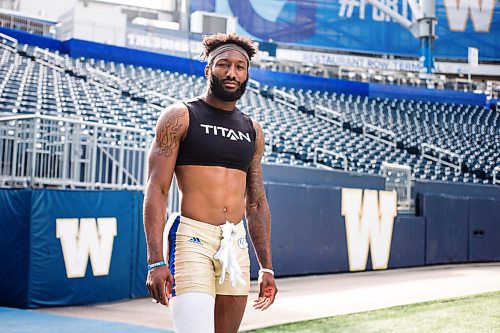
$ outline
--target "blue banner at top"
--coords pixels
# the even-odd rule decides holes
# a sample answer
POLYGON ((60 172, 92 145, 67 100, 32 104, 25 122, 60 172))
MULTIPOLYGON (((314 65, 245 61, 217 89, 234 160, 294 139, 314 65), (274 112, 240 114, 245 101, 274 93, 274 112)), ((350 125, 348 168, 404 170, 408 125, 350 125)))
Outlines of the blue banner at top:
MULTIPOLYGON (((419 56, 419 41, 407 30, 401 26, 384 13, 363 0, 295 0, 291 1, 277 0, 191 0, 191 10, 211 11, 237 17, 238 21, 238 33, 249 35, 257 40, 278 42, 365 52, 415 56, 419 56)), ((468 47, 479 48, 479 59, 500 60, 500 6, 497 0, 436 0, 436 14, 437 18, 435 52, 436 57, 466 58, 468 47)), ((412 20, 412 11, 408 0, 385 0, 385 4, 407 19, 412 20)))

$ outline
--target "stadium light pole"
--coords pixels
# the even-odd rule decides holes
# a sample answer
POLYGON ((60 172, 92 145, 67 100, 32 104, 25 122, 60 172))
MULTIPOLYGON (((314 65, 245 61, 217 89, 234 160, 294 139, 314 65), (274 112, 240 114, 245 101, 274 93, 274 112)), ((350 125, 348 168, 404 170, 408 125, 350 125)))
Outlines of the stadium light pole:
POLYGON ((403 16, 379 0, 367 0, 365 1, 382 11, 393 19, 402 26, 408 30, 415 38, 419 39, 420 45, 420 58, 423 72, 427 74, 432 74, 434 69, 434 42, 436 38, 435 29, 435 25, 437 21, 435 13, 435 0, 422 0, 418 3, 414 0, 407 0, 412 12, 412 22, 403 16))
POLYGON ((421 56, 423 59, 423 68, 428 74, 432 74, 434 67, 434 51, 435 31, 436 17, 435 0, 423 0, 423 8, 422 17, 418 21, 421 56))

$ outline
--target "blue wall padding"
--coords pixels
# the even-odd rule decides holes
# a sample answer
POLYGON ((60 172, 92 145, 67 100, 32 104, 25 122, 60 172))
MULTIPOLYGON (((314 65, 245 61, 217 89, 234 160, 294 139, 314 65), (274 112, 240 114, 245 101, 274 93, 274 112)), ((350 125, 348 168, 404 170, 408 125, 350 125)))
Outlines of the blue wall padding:
POLYGON ((376 175, 363 175, 354 172, 350 173, 334 170, 324 170, 316 168, 300 168, 284 165, 278 165, 264 164, 262 167, 265 182, 284 183, 290 184, 328 186, 338 187, 361 188, 383 190, 385 187, 385 181, 384 177, 376 175))
POLYGON ((0 288, 0 306, 25 307, 28 301, 29 264, 30 258, 29 253, 30 245, 30 220, 31 190, 20 190, 0 189, 0 288))
POLYGON ((344 271, 348 270, 348 264, 344 222, 340 215, 340 189, 282 184, 268 184, 268 199, 272 214, 272 246, 275 270, 281 275, 290 275, 344 271))
POLYGON ((465 104, 481 106, 486 106, 486 94, 477 94, 473 93, 442 89, 429 89, 398 85, 391 85, 376 83, 369 83, 369 97, 374 98, 378 97, 391 99, 398 95, 400 99, 424 101, 438 103, 448 103, 465 104))
POLYGON ((307 89, 350 94, 353 94, 363 96, 369 96, 369 84, 364 82, 350 81, 331 78, 325 78, 293 73, 279 72, 250 67, 250 77, 253 79, 258 81, 262 84, 273 86, 291 88, 309 90, 307 89))
POLYGON ((424 195, 429 194, 447 194, 452 196, 467 197, 491 197, 500 200, 500 191, 498 185, 478 184, 467 184, 455 182, 434 182, 426 180, 422 181, 417 180, 415 183, 414 192, 419 193, 424 195))
POLYGON ((493 229, 494 235, 494 256, 493 260, 496 261, 500 261, 500 202, 496 201, 495 209, 496 208, 494 223, 494 231, 493 229))
POLYGON ((133 240, 132 228, 133 222, 132 210, 123 208, 133 206, 133 192, 125 191, 70 191, 40 190, 33 191, 31 229, 31 254, 29 294, 30 301, 28 307, 68 305, 69 304, 84 304, 128 298, 130 293, 131 247, 133 240), (93 276, 89 258, 85 278, 67 278, 60 241, 56 236, 56 218, 97 218, 100 217, 117 217, 117 235, 114 239, 112 258, 108 276, 93 276))
POLYGON ((98 43, 76 39, 71 39, 63 42, 62 52, 69 54, 72 57, 84 57, 117 62, 138 66, 149 67, 165 70, 174 71, 202 76, 204 72, 205 63, 195 60, 158 53, 123 47, 98 43))
POLYGON ((135 241, 133 248, 134 252, 132 257, 131 280, 130 296, 133 298, 149 295, 146 285, 147 269, 146 267, 147 263, 147 254, 146 241, 143 223, 143 204, 144 196, 143 192, 134 192, 135 194, 134 198, 135 206, 134 212, 136 213, 134 228, 135 241))
POLYGON ((250 262, 250 277, 255 280, 258 276, 258 271, 260 267, 256 258, 255 251, 253 244, 252 244, 247 221, 246 220, 244 221, 247 234, 247 240, 249 252, 250 262))
POLYGON ((468 218, 469 208, 469 199, 465 197, 456 197, 444 195, 426 195, 423 199, 423 212, 426 219, 426 264, 440 264, 466 262, 468 258, 469 224, 468 218))
POLYGON ((424 217, 403 216, 399 216, 394 220, 393 233, 391 247, 391 252, 389 262, 389 268, 420 266, 425 265, 425 224, 426 222, 424 217))
POLYGON ((469 218, 470 222, 469 229, 469 261, 493 261, 495 257, 495 244, 500 244, 500 237, 495 239, 495 225, 500 224, 500 201, 496 201, 493 199, 483 199, 471 198, 469 202, 469 218))
POLYGON ((19 43, 26 44, 33 46, 37 46, 41 48, 45 48, 49 49, 53 51, 62 51, 62 42, 55 39, 33 34, 28 33, 23 31, 11 29, 3 27, 0 27, 0 32, 14 38, 18 40, 19 43))
POLYGON ((316 272, 324 272, 322 267, 330 272, 339 272, 348 270, 348 259, 346 233, 344 217, 340 215, 341 209, 341 189, 328 187, 308 186, 307 191, 308 195, 306 205, 306 223, 311 230, 309 240, 305 245, 315 244, 317 258, 311 268, 316 272))

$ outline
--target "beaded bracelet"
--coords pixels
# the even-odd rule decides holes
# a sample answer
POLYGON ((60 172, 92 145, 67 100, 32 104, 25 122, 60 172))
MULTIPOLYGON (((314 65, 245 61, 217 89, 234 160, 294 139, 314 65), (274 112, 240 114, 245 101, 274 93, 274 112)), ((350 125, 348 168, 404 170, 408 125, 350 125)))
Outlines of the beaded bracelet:
POLYGON ((147 265, 147 269, 150 270, 157 267, 161 266, 166 265, 166 262, 164 261, 159 261, 161 262, 157 262, 152 264, 147 265))

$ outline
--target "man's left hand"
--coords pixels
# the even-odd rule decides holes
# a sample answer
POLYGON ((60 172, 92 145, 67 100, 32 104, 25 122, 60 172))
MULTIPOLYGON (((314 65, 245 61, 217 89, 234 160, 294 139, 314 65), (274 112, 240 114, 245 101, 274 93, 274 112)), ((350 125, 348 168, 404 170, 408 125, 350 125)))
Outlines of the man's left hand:
POLYGON ((278 290, 277 289, 275 280, 272 274, 265 272, 259 276, 258 282, 260 287, 258 299, 254 300, 253 307, 258 310, 266 310, 274 301, 278 290))

